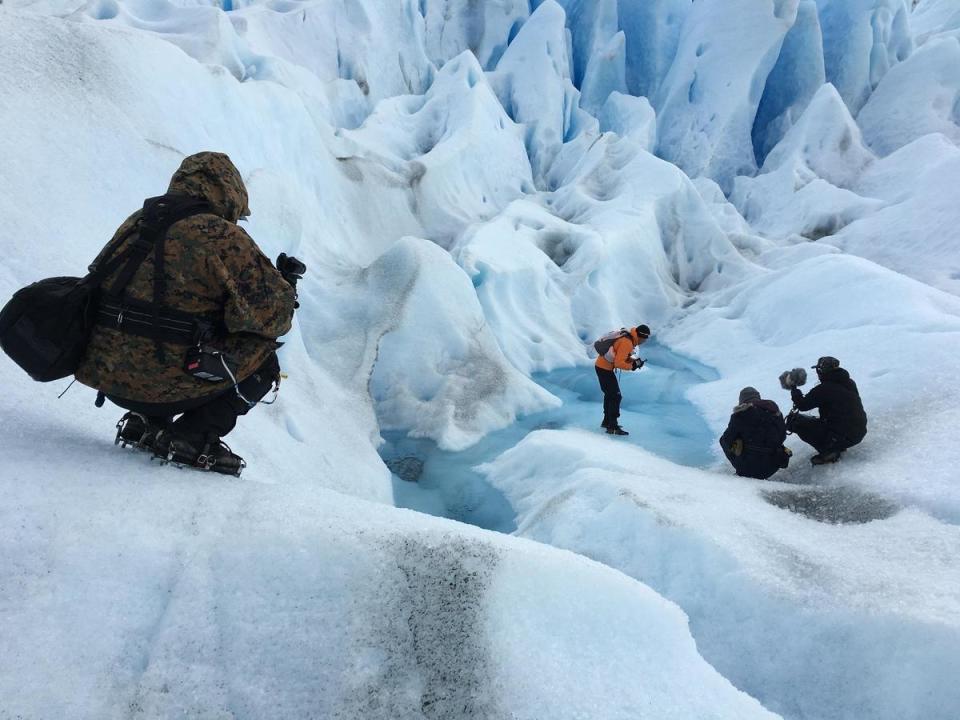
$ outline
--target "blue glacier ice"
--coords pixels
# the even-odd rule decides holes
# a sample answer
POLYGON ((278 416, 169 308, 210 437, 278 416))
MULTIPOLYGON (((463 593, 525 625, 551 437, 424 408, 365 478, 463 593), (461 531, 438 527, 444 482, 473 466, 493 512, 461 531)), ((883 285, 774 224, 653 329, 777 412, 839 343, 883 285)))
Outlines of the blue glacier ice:
POLYGON ((766 85, 754 120, 752 135, 757 165, 762 167, 767 154, 783 137, 825 81, 822 38, 816 6, 813 0, 803 0, 798 8, 796 21, 786 35, 775 66, 767 78, 766 85))
MULTIPOLYGON (((564 401, 560 407, 522 417, 513 425, 488 435, 466 450, 451 452, 440 450, 432 440, 410 437, 399 431, 385 432, 380 454, 393 472, 394 499, 397 505, 503 532, 512 532, 515 528, 513 508, 500 491, 491 486, 474 468, 497 457, 535 430, 578 428, 603 433, 599 426, 602 415, 602 396, 593 366, 578 366, 533 375, 536 382, 564 401)), ((716 379, 715 371, 651 341, 640 350, 648 362, 640 372, 620 374, 623 399, 620 422, 632 434, 611 442, 637 445, 684 465, 706 467, 715 462, 713 433, 693 404, 685 398, 686 391, 696 384, 716 379)))

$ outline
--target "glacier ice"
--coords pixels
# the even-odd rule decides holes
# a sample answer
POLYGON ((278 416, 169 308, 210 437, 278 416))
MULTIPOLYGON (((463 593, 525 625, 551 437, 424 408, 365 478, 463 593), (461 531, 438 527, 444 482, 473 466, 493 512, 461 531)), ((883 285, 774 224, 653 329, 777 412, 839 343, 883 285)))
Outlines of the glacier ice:
POLYGON ((611 92, 597 114, 601 132, 613 132, 624 138, 636 143, 646 151, 653 152, 656 140, 656 116, 655 112, 647 99, 617 92, 611 92))
POLYGON ((929 42, 886 74, 857 116, 857 121, 862 129, 867 144, 879 155, 884 156, 916 139, 928 134, 941 133, 955 144, 960 144, 960 39, 949 37, 929 42))
POLYGON ((766 81, 776 63, 780 49, 797 13, 797 0, 779 3, 778 9, 770 3, 758 3, 751 0, 737 0, 733 2, 700 2, 692 5, 683 27, 675 58, 653 102, 658 114, 658 155, 677 165, 693 178, 704 174, 717 182, 728 193, 735 176, 755 172, 756 164, 751 133, 766 81))
POLYGON ((754 229, 769 236, 781 238, 796 234, 813 241, 831 235, 853 221, 878 209, 883 204, 875 199, 858 195, 853 189, 854 183, 875 158, 864 145, 860 130, 833 85, 822 86, 793 126, 767 157, 760 173, 755 177, 737 177, 730 198, 754 229))
POLYGON ((817 0, 823 36, 826 79, 835 86, 853 114, 859 112, 871 93, 889 69, 909 56, 914 47, 909 25, 910 12, 906 0, 817 0))
POLYGON ((767 155, 797 119, 825 80, 823 57, 823 45, 816 5, 812 0, 804 0, 798 5, 796 20, 786 35, 775 65, 767 78, 751 131, 756 161, 762 168, 767 155))
POLYGON ((400 241, 368 268, 369 291, 383 302, 384 329, 377 346, 377 357, 369 382, 382 430, 406 430, 411 437, 434 438, 443 449, 456 450, 469 446, 490 431, 510 424, 518 413, 528 414, 559 402, 507 363, 490 330, 468 278, 441 248, 427 241, 407 238, 400 241))
MULTIPOLYGON (((153 466, 142 456, 110 453, 111 413, 92 408, 90 391, 24 385, 18 369, 0 358, 5 400, 1 469, 0 604, 12 620, 1 628, 3 710, 28 716, 188 715, 410 717, 464 707, 477 714, 628 717, 770 717, 746 692, 787 717, 951 717, 958 699, 948 669, 957 651, 956 534, 960 505, 953 475, 960 449, 946 430, 960 422, 955 381, 960 283, 952 194, 960 168, 949 72, 958 24, 951 0, 851 0, 702 1, 334 0, 135 1, 5 0, 0 8, 0 210, 5 224, 0 289, 5 294, 41 275, 76 273, 142 198, 160 191, 183 154, 216 147, 233 156, 252 191, 250 231, 269 255, 292 251, 308 263, 296 325, 280 352, 286 371, 280 403, 255 410, 229 439, 251 462, 241 485, 153 466), (833 526, 770 504, 757 485, 734 478, 708 451, 739 388, 748 383, 787 406, 775 380, 780 371, 834 353, 853 371, 869 407, 870 435, 840 464, 814 473, 796 439, 794 465, 765 488, 797 501, 810 496, 878 498, 893 514, 861 525, 833 526), (397 486, 377 452, 411 443, 446 459, 423 472, 465 479, 474 452, 501 456, 482 472, 497 485, 483 513, 524 534, 609 564, 398 509, 397 486), (589 340, 610 328, 643 321, 667 347, 717 369, 691 386, 657 365, 624 379, 627 418, 641 432, 620 446, 598 434, 589 340), (547 402, 537 380, 565 404, 506 422, 547 402)), ((442 501, 399 480, 440 515, 442 501)), ((467 482, 448 493, 488 492, 467 482)))

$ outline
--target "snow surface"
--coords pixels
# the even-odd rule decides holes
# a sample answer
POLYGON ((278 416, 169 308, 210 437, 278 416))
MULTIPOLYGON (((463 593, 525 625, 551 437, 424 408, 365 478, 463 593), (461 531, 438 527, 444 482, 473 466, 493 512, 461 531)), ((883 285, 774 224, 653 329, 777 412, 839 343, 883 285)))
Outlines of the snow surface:
MULTIPOLYGON (((534 434, 483 469, 519 512, 517 534, 584 554, 641 580, 685 608, 704 658, 783 717, 857 718, 952 717, 960 701, 952 666, 960 647, 960 625, 956 611, 959 582, 954 559, 960 530, 915 510, 905 510, 886 520, 850 525, 819 523, 766 502, 765 493, 783 490, 802 498, 797 483, 813 482, 810 465, 793 467, 762 491, 755 482, 682 467, 623 444, 613 453, 605 439, 579 431, 544 430, 534 434)), ((845 483, 840 467, 830 469, 830 482, 845 483)))
POLYGON ((251 191, 250 233, 270 257, 292 252, 308 264, 295 325, 280 353, 286 377, 278 404, 254 410, 227 440, 251 463, 240 481, 165 468, 110 444, 117 408, 96 410, 90 389, 35 385, 3 358, 0 452, 0 717, 665 718, 957 718, 960 700, 951 672, 960 657, 960 511, 957 356, 960 346, 960 168, 956 2, 946 0, 605 0, 396 0, 6 0, 0 6, 0 248, 0 297, 43 276, 79 274, 125 216, 164 187, 183 156, 208 148, 230 153, 251 191), (810 449, 792 437, 793 465, 767 484, 737 479, 707 441, 721 432, 740 387, 750 384, 788 408, 776 376, 825 354, 838 356, 860 386, 870 421, 868 437, 833 467, 810 468, 810 449), (600 413, 589 343, 606 330, 649 323, 663 353, 643 372, 623 378, 629 444, 594 434, 600 413), (485 517, 517 538, 393 507, 400 503, 448 516, 447 499, 475 479, 496 503, 485 517), (383 461, 411 447, 427 456, 423 486, 397 479, 383 461), (697 368, 695 383, 669 363, 680 356, 697 368))

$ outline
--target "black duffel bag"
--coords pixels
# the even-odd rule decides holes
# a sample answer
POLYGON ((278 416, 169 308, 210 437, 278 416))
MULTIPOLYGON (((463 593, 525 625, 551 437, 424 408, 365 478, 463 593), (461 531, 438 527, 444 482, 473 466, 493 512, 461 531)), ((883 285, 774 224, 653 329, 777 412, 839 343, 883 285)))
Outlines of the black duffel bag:
POLYGON ((171 225, 183 218, 210 211, 205 201, 183 196, 161 196, 145 201, 141 220, 113 242, 103 254, 99 264, 84 278, 60 277, 41 280, 16 292, 0 313, 0 348, 36 381, 47 382, 73 375, 83 359, 87 344, 95 323, 102 283, 123 265, 119 275, 110 288, 109 294, 119 296, 151 249, 157 249, 160 256, 157 266, 162 267, 163 238, 171 225), (140 236, 122 253, 113 258, 117 250, 136 231, 140 236))
POLYGON ((36 381, 46 382, 72 375, 81 362, 94 323, 97 300, 98 283, 91 281, 91 275, 84 278, 60 277, 41 280, 18 291, 0 312, 0 348, 36 381))

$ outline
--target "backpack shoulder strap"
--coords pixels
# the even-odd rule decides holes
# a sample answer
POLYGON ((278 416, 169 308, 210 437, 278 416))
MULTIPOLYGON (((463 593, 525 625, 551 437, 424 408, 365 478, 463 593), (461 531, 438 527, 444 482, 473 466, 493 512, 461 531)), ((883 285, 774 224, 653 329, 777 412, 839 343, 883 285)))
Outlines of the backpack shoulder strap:
POLYGON ((99 287, 105 279, 111 275, 125 260, 126 252, 117 257, 113 257, 121 245, 134 233, 139 230, 139 220, 109 245, 98 261, 89 266, 87 279, 93 287, 99 287))
MULTIPOLYGON (((152 321, 154 327, 158 326, 166 286, 164 268, 164 245, 167 232, 174 223, 191 216, 211 212, 211 207, 206 201, 188 196, 166 195, 147 199, 144 203, 141 217, 134 229, 138 231, 138 236, 123 254, 104 268, 100 282, 122 263, 122 268, 107 293, 116 298, 120 297, 151 250, 154 250, 154 263, 152 321)), ((156 346, 157 358, 162 361, 163 347, 158 339, 156 346)))
MULTIPOLYGON (((106 267, 103 268, 101 280, 111 274, 113 269, 123 264, 122 269, 110 287, 108 294, 119 297, 132 279, 137 270, 152 248, 155 253, 156 268, 154 275, 154 302, 162 301, 165 284, 163 274, 163 253, 165 236, 170 227, 178 221, 194 215, 210 212, 210 205, 205 201, 186 196, 159 196, 145 201, 140 221, 122 239, 128 238, 133 232, 137 232, 138 236, 128 249, 106 267)), ((98 267, 94 274, 102 273, 98 267)))

